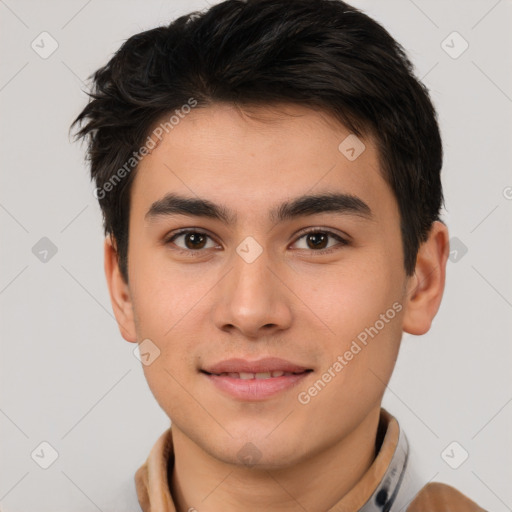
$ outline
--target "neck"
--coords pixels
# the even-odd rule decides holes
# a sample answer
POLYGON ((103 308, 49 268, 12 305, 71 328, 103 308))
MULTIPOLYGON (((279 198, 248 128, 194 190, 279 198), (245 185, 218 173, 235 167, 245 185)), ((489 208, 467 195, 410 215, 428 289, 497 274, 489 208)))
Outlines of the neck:
POLYGON ((334 506, 354 487, 371 465, 376 455, 375 446, 380 409, 374 409, 360 425, 347 436, 325 450, 304 458, 292 466, 270 470, 262 470, 227 464, 211 456, 184 434, 176 425, 172 426, 175 461, 169 484, 177 512, 200 511, 216 512, 276 510, 284 512, 301 510, 324 511, 334 506))

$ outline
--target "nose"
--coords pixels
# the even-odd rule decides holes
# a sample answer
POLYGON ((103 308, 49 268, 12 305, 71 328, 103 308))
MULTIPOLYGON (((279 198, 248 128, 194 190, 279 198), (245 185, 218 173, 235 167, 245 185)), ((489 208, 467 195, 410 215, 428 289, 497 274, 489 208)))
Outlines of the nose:
POLYGON ((229 332, 235 332, 247 338, 256 339, 273 334, 290 327, 292 320, 292 313, 291 302, 293 295, 285 283, 285 278, 282 265, 272 264, 266 250, 264 250, 255 260, 250 262, 235 253, 230 270, 216 288, 215 304, 213 310, 213 319, 217 328, 229 332))

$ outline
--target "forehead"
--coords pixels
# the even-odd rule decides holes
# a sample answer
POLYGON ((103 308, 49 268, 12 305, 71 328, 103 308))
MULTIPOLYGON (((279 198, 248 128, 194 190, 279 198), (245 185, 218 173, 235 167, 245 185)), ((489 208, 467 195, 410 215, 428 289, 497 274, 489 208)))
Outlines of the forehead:
POLYGON ((307 193, 340 192, 360 198, 366 203, 393 209, 394 197, 381 172, 378 152, 371 137, 357 137, 344 126, 326 113, 295 105, 263 106, 239 109, 229 104, 216 104, 206 107, 196 107, 180 119, 160 140, 156 148, 140 162, 132 187, 132 209, 144 215, 153 203, 168 192, 175 192, 192 197, 206 198, 218 204, 229 205, 231 210, 263 215, 287 198, 301 196, 307 193))

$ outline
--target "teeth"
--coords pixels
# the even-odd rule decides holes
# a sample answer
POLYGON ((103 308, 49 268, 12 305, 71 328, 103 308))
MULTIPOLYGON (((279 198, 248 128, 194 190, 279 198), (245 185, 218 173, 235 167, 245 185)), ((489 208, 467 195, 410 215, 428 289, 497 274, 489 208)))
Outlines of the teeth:
POLYGON ((271 373, 269 372, 264 372, 260 373, 256 373, 255 376, 256 379, 266 379, 271 378, 271 373))
POLYGON ((222 373, 218 376, 227 376, 231 378, 238 378, 244 380, 259 379, 263 380, 264 379, 274 378, 283 376, 295 375, 291 372, 286 372, 278 370, 279 371, 253 373, 247 372, 232 373, 234 372, 226 373, 222 373))

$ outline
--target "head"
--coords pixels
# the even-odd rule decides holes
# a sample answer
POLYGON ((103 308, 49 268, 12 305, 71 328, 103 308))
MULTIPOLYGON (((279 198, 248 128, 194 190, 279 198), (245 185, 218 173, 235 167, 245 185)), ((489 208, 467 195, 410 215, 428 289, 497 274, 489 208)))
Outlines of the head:
POLYGON ((137 34, 127 40, 109 62, 94 74, 91 100, 74 122, 82 125, 77 135, 88 139, 91 173, 105 222, 105 267, 113 308, 123 337, 128 341, 148 343, 155 360, 143 367, 151 390, 176 427, 207 452, 225 462, 240 463, 239 450, 250 441, 260 449, 262 466, 291 464, 344 438, 379 408, 384 388, 393 371, 403 331, 418 335, 427 332, 439 306, 444 286, 448 234, 438 215, 443 202, 441 182, 442 146, 435 112, 426 89, 416 78, 403 49, 383 27, 355 8, 337 0, 227 0, 203 12, 180 17, 169 25, 137 34), (280 357, 308 370, 292 388, 259 400, 235 398, 216 387, 205 372, 218 362, 234 357, 256 361, 264 357, 280 357), (275 429, 291 409, 294 413, 275 429))

